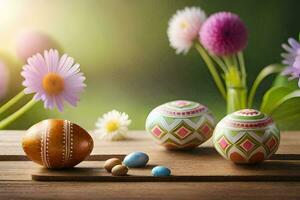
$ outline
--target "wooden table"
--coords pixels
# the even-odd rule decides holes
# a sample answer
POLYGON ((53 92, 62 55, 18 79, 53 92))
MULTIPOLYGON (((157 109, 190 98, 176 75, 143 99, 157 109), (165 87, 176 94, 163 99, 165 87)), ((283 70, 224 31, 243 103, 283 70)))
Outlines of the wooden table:
MULTIPOLYGON (((225 182, 122 182, 40 182, 31 180, 31 173, 41 167, 29 161, 8 161, 0 160, 0 199, 6 200, 11 199, 73 199, 71 200, 87 199, 156 199, 219 199, 300 199, 300 182, 225 182)), ((206 142, 198 149, 189 153, 185 152, 175 151, 169 152, 158 146, 153 142, 145 132, 141 131, 134 131, 130 133, 130 139, 122 142, 103 142, 94 137, 95 146, 92 154, 124 154, 136 151, 144 151, 150 155, 150 164, 155 165, 159 164, 169 166, 175 174, 177 169, 176 161, 182 165, 180 171, 191 175, 195 170, 201 170, 194 162, 199 162, 206 157, 213 151, 211 147, 211 141, 206 142), (188 159, 190 155, 193 155, 193 160, 188 159)), ((20 131, 0 131, 0 155, 16 155, 16 157, 24 154, 21 145, 21 139, 24 132, 20 131)), ((277 153, 293 155, 299 158, 300 152, 300 132, 287 132, 282 134, 282 138, 280 147, 277 153)), ((289 165, 291 174, 300 172, 300 164, 294 160, 289 165)), ((212 170, 217 167, 210 163, 202 163, 207 170, 212 170)), ((102 163, 95 161, 92 165, 102 167, 102 163)), ((276 167, 272 167, 265 170, 270 170, 277 171, 276 167)), ((232 170, 236 170, 233 166, 232 170)))

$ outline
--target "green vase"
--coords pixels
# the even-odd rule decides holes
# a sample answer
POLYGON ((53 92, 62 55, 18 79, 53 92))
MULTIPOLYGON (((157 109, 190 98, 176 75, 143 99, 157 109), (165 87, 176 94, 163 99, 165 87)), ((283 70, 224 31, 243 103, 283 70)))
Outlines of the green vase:
POLYGON ((243 109, 247 108, 247 91, 246 87, 242 86, 243 87, 233 87, 229 86, 228 88, 227 86, 227 114, 243 109))
POLYGON ((226 87, 227 97, 226 96, 227 102, 227 114, 243 109, 247 108, 247 94, 246 75, 242 76, 239 70, 235 67, 231 67, 225 76, 226 87))

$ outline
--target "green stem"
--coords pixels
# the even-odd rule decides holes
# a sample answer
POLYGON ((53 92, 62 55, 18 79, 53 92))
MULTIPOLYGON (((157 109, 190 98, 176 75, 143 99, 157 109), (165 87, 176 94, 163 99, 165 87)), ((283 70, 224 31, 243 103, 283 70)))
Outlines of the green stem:
POLYGON ((1 114, 11 107, 12 106, 22 98, 26 95, 25 94, 24 91, 22 91, 19 93, 11 99, 1 107, 0 108, 0 114, 1 114))
POLYGON ((225 64, 228 68, 233 66, 229 58, 229 57, 222 56, 224 57, 222 57, 223 59, 225 64))
POLYGON ((232 55, 231 60, 232 58, 233 65, 237 67, 238 69, 239 64, 238 66, 238 62, 236 56, 237 55, 232 55))
POLYGON ((207 53, 202 46, 198 43, 196 43, 195 46, 199 53, 202 57, 208 68, 221 94, 226 101, 226 91, 223 83, 220 77, 218 72, 215 67, 211 59, 207 53))
POLYGON ((244 84, 246 84, 246 76, 247 76, 245 64, 244 59, 243 53, 241 52, 240 51, 237 55, 239 63, 241 70, 242 75, 244 84))
POLYGON ((1 121, 0 122, 0 130, 3 129, 18 118, 19 117, 25 113, 27 111, 34 105, 35 105, 37 101, 33 99, 31 100, 26 104, 14 113, 1 121))
POLYGON ((210 55, 211 57, 218 65, 222 70, 224 73, 227 73, 227 68, 225 64, 219 57, 212 55, 210 55))
POLYGON ((230 56, 224 56, 222 57, 225 63, 228 68, 233 68, 236 70, 234 71, 239 71, 238 69, 237 60, 236 60, 234 55, 230 56))

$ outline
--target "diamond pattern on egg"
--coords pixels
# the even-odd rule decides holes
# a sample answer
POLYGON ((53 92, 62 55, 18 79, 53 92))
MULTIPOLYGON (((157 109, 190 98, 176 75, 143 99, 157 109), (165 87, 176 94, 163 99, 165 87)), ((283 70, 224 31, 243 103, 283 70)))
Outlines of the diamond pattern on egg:
POLYGON ((280 132, 278 128, 271 118, 263 113, 257 110, 251 109, 244 109, 233 113, 228 115, 219 122, 216 127, 214 131, 213 138, 213 142, 216 150, 226 159, 236 163, 258 163, 263 161, 267 159, 275 153, 278 148, 280 141, 280 132))
POLYGON ((177 100, 160 105, 150 112, 146 121, 146 130, 151 134, 153 139, 159 144, 169 149, 189 149, 194 148, 198 146, 209 139, 212 135, 215 125, 215 120, 212 114, 207 107, 199 103, 185 100, 177 100))

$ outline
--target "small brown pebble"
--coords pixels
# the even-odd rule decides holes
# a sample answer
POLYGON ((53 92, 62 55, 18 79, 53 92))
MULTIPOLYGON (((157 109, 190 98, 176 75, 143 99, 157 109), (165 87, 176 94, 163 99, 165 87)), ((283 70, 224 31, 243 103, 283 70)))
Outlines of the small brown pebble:
POLYGON ((104 164, 104 168, 108 171, 106 172, 111 172, 112 168, 117 165, 121 165, 122 163, 120 159, 116 158, 112 158, 107 160, 106 161, 104 164))
POLYGON ((112 175, 117 176, 125 176, 127 174, 128 170, 129 169, 125 166, 123 165, 117 165, 113 167, 111 171, 112 175))

